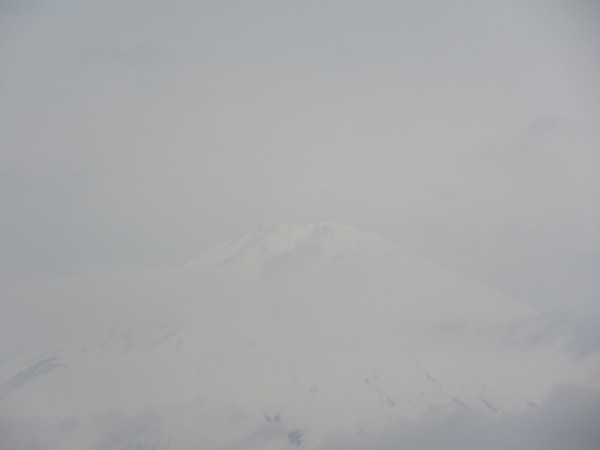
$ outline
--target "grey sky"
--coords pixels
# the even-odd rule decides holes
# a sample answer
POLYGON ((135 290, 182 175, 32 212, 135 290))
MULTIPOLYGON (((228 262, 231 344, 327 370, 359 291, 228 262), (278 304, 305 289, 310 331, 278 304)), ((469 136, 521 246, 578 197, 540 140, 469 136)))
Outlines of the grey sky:
MULTIPOLYGON (((238 231, 276 223, 332 220, 375 231, 407 247, 538 306, 574 317, 598 317, 600 239, 599 184, 600 48, 600 11, 594 1, 322 2, 260 2, 59 1, 4 1, 0 6, 0 221, 0 266, 9 278, 14 271, 64 275, 102 267, 178 265, 238 231)), ((599 341, 593 332, 580 344, 581 349, 599 341)))

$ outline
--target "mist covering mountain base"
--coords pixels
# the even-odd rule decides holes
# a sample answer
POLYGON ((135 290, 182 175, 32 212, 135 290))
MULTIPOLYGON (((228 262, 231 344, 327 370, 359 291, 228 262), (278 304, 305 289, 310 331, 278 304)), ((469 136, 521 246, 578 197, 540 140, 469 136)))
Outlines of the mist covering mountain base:
POLYGON ((533 309, 469 279, 409 253, 377 235, 336 224, 320 223, 308 225, 288 225, 243 233, 176 270, 138 275, 89 307, 91 311, 104 311, 106 322, 83 335, 76 335, 0 366, 0 420, 28 430, 30 448, 96 449, 317 449, 337 435, 358 437, 399 424, 409 428, 430 414, 462 412, 499 416, 526 412, 535 407, 557 383, 583 383, 585 372, 561 348, 561 340, 544 338, 545 318, 533 309))

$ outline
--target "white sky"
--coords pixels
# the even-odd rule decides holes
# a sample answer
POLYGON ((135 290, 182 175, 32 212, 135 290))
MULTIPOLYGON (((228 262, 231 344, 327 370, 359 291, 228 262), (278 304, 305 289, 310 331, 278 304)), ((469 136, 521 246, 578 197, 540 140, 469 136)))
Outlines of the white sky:
POLYGON ((279 223, 329 220, 375 231, 413 251, 425 255, 539 307, 581 317, 598 317, 600 254, 600 88, 600 9, 594 1, 329 1, 278 2, 148 1, 5 0, 0 5, 0 232, 0 267, 5 278, 21 273, 70 275, 99 267, 178 265, 241 230, 279 223))

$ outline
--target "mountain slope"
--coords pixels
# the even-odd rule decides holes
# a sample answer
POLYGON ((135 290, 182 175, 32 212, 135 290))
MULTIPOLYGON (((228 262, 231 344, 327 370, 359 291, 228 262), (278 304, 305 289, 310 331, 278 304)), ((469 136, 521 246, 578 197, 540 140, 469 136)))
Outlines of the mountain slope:
MULTIPOLYGON (((121 443, 99 448, 143 448, 243 448, 248 449, 317 448, 328 434, 337 430, 361 434, 399 420, 412 421, 432 411, 468 409, 494 414, 525 409, 539 401, 553 384, 575 378, 569 358, 553 343, 538 339, 544 319, 534 310, 469 279, 405 252, 378 235, 335 224, 319 223, 307 225, 290 225, 244 233, 204 254, 170 276, 154 293, 155 302, 137 302, 136 321, 125 321, 107 333, 3 367, 0 391, 0 411, 24 418, 34 415, 59 430, 70 417, 78 422, 73 431, 57 439, 62 448, 80 448, 106 435, 97 418, 117 413, 144 423, 141 417, 148 413, 154 421, 147 431, 142 425, 121 434, 121 443)), ((142 284, 129 296, 152 296, 142 284)))

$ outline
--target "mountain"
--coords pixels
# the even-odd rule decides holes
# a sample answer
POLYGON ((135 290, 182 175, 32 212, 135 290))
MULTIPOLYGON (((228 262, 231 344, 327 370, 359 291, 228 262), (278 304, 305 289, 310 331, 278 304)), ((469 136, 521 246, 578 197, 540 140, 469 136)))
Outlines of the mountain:
POLYGON ((341 432, 359 435, 395 423, 412 423, 435 411, 475 411, 496 415, 533 408, 556 382, 577 382, 579 377, 569 356, 560 350, 560 341, 544 338, 547 324, 538 312, 481 284, 407 252, 378 235, 337 224, 319 223, 307 225, 288 225, 242 233, 176 270, 140 277, 116 295, 121 313, 107 321, 104 332, 90 332, 87 337, 76 336, 60 347, 51 344, 44 350, 0 366, 0 417, 30 424, 45 448, 78 449, 271 449, 294 448, 317 449, 329 435, 341 432))

